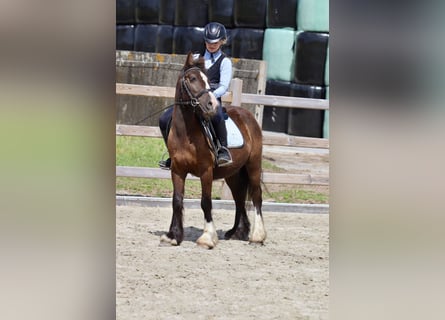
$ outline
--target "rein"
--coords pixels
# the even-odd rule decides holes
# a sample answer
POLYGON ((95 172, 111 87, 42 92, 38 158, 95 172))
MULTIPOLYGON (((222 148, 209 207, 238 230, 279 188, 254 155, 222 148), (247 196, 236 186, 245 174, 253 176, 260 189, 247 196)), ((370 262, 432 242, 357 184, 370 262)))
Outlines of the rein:
MULTIPOLYGON (((195 96, 192 94, 186 83, 185 76, 187 72, 193 70, 197 70, 201 71, 201 69, 197 67, 193 67, 183 71, 183 75, 181 81, 181 89, 184 88, 186 92, 190 99, 190 100, 185 101, 181 100, 179 101, 175 101, 174 104, 183 105, 190 105, 194 108, 193 109, 194 114, 196 111, 196 107, 198 106, 200 107, 202 111, 204 111, 198 99, 203 95, 208 92, 212 91, 208 89, 204 89, 195 96)), ((135 125, 137 125, 141 123, 151 117, 158 114, 171 107, 173 105, 169 105, 157 111, 148 115, 142 119, 136 122, 135 125)))
POLYGON ((150 114, 134 123, 134 125, 138 125, 149 118, 153 117, 153 116, 158 114, 173 106, 174 105, 169 105, 157 111, 150 114))

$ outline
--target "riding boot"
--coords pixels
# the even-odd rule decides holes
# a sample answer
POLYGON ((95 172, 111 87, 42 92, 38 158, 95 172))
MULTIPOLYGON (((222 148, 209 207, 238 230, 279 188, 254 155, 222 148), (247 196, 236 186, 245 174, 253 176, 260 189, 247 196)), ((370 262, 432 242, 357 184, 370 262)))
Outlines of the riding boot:
MULTIPOLYGON (((170 170, 171 164, 171 160, 172 159, 168 158, 165 160, 160 160, 158 163, 160 168, 166 170, 170 170)), ((162 127, 160 127, 162 135, 166 145, 167 145, 168 135, 170 130, 170 126, 168 124, 168 126, 164 131, 162 127)))
POLYGON ((166 146, 167 144, 168 138, 169 128, 165 128, 165 129, 161 127, 160 128, 160 129, 163 139, 165 143, 166 146))
POLYGON ((227 131, 226 127, 225 122, 224 120, 221 120, 214 128, 219 140, 221 144, 221 146, 218 151, 217 158, 217 162, 219 167, 223 167, 232 164, 232 158, 230 152, 227 147, 227 131))
MULTIPOLYGON (((166 145, 167 145, 168 137, 171 125, 171 120, 173 109, 173 105, 171 105, 166 111, 162 114, 159 120, 159 127, 166 145)), ((171 160, 172 159, 168 158, 165 160, 161 160, 159 161, 159 165, 161 169, 169 170, 171 166, 171 160)))

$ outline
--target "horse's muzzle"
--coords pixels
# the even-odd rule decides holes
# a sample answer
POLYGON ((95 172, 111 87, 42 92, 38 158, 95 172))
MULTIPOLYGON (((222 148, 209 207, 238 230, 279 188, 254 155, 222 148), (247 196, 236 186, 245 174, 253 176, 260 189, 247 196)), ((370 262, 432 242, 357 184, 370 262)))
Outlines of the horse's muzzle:
POLYGON ((209 118, 215 115, 219 104, 218 101, 212 92, 208 92, 208 96, 207 94, 204 100, 201 104, 202 106, 202 110, 206 118, 209 118))

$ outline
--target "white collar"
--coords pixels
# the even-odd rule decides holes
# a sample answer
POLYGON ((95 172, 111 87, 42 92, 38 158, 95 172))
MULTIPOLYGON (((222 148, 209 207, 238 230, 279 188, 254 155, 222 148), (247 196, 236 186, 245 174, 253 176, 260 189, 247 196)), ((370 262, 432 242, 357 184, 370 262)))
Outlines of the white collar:
MULTIPOLYGON (((221 49, 219 50, 214 53, 213 52, 213 57, 215 61, 221 56, 221 49)), ((211 59, 211 54, 207 49, 205 54, 208 59, 211 59)))

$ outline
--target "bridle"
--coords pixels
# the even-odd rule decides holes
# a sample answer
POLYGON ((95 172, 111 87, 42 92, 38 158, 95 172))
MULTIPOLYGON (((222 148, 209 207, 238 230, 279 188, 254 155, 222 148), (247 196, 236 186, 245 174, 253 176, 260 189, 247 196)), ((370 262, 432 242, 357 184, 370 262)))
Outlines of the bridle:
POLYGON ((181 97, 180 101, 175 101, 175 104, 184 105, 191 105, 193 108, 194 113, 196 111, 196 107, 199 107, 204 113, 205 111, 199 101, 199 98, 203 95, 211 91, 210 89, 204 89, 199 92, 196 96, 191 92, 187 84, 186 78, 185 77, 188 72, 192 70, 197 70, 201 71, 201 69, 197 67, 192 67, 192 68, 185 70, 181 79, 181 89, 183 88, 186 92, 190 100, 183 101, 181 97))

